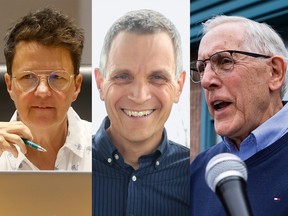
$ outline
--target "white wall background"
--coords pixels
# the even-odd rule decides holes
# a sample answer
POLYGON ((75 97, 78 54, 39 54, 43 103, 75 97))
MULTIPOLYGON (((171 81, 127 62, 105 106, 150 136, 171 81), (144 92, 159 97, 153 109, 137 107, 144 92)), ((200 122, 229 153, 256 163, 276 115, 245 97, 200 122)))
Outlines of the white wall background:
MULTIPOLYGON (((100 54, 104 38, 107 31, 114 22, 114 21, 122 16, 129 11, 139 9, 152 9, 161 13, 174 23, 180 33, 182 41, 183 57, 183 66, 186 73, 186 79, 181 97, 179 103, 174 105, 171 114, 165 126, 168 132, 168 138, 185 146, 190 147, 190 128, 189 130, 190 122, 190 80, 189 82, 190 67, 190 4, 189 0, 179 0, 175 1, 159 0, 123 0, 119 1, 115 0, 106 0, 104 1, 92 1, 92 68, 98 67, 99 65, 100 54)), ((96 132, 106 114, 104 102, 100 100, 93 72, 92 79, 92 111, 93 133, 96 132)))

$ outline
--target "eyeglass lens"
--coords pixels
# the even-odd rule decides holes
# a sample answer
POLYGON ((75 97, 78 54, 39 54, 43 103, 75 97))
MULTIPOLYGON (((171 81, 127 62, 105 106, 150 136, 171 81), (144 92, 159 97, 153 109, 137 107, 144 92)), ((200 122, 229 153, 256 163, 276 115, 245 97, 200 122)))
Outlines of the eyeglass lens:
POLYGON ((39 74, 32 72, 25 72, 16 78, 17 81, 19 86, 21 87, 23 91, 31 91, 35 89, 39 84, 40 80, 44 76, 48 77, 48 83, 51 88, 55 91, 62 91, 66 88, 67 88, 70 82, 70 74, 64 71, 54 71, 49 74, 39 74))
POLYGON ((210 61, 211 68, 215 73, 226 72, 230 71, 233 69, 234 61, 231 53, 229 52, 219 52, 221 53, 216 53, 212 55, 209 59, 203 60, 198 60, 191 63, 192 80, 195 82, 200 82, 203 76, 207 63, 207 61, 210 61))

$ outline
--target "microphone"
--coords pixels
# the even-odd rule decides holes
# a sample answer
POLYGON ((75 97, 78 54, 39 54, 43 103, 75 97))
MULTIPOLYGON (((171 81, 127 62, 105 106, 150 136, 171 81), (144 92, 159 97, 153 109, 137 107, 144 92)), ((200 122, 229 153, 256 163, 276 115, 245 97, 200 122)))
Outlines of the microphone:
POLYGON ((237 156, 230 153, 222 153, 213 157, 208 163, 206 167, 205 178, 208 185, 211 190, 216 193, 221 201, 228 216, 251 216, 253 215, 251 207, 249 203, 248 198, 246 191, 247 171, 245 163, 237 156))

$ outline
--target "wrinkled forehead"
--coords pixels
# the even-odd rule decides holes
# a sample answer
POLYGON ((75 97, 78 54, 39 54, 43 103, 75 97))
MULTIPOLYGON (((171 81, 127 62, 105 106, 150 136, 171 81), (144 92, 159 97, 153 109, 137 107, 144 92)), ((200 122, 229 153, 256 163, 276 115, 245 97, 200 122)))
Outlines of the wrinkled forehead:
POLYGON ((243 25, 239 23, 226 23, 215 27, 208 31, 202 38, 200 42, 198 53, 198 59, 205 59, 217 52, 225 50, 243 50, 243 48, 245 40, 245 29, 243 25))

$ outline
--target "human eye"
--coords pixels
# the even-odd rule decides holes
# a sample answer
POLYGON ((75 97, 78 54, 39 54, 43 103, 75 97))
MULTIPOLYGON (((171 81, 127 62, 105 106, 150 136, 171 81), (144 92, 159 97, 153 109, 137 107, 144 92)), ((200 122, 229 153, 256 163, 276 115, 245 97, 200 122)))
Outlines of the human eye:
POLYGON ((204 73, 206 65, 206 62, 200 60, 196 62, 195 71, 201 75, 204 73))
POLYGON ((62 77, 57 74, 52 73, 52 74, 49 75, 49 78, 53 80, 58 80, 64 78, 62 77))
POLYGON ((19 86, 20 84, 20 87, 24 90, 31 88, 31 86, 34 86, 38 81, 38 76, 36 74, 28 72, 23 72, 25 73, 22 73, 18 75, 16 75, 16 80, 18 84, 19 86))
POLYGON ((121 73, 123 74, 118 74, 113 77, 114 79, 119 80, 126 80, 130 79, 130 78, 129 74, 125 73, 121 73))
POLYGON ((67 75, 66 75, 63 73, 52 72, 49 76, 50 79, 56 80, 67 79, 67 75))
POLYGON ((130 73, 126 72, 117 72, 119 73, 112 74, 111 79, 113 82, 122 84, 123 83, 128 83, 132 81, 133 79, 132 75, 130 73))
POLYGON ((157 84, 163 84, 169 81, 169 79, 167 75, 161 72, 156 72, 152 74, 149 79, 150 79, 150 82, 157 84))
POLYGON ((48 81, 50 85, 54 86, 56 89, 60 90, 66 87, 63 86, 66 86, 69 82, 70 76, 68 72, 51 72, 48 77, 48 81))
POLYGON ((224 54, 219 54, 215 55, 213 59, 212 58, 213 63, 217 66, 217 68, 225 70, 230 70, 231 66, 234 63, 233 60, 232 56, 230 54, 226 54, 222 53, 224 54))
POLYGON ((32 80, 37 79, 37 75, 36 75, 32 73, 23 73, 25 74, 21 74, 19 77, 18 75, 18 80, 32 80))

